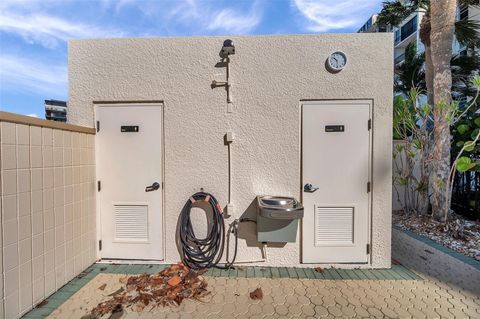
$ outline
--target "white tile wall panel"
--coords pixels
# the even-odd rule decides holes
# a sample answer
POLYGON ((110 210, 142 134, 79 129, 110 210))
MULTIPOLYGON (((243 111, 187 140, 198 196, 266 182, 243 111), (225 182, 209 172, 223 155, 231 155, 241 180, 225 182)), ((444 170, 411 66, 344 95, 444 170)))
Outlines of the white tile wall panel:
POLYGON ((39 190, 37 191, 32 191, 31 205, 32 213, 33 213, 43 212, 43 190, 39 190))
POLYGON ((43 277, 40 278, 34 281, 33 286, 33 304, 36 304, 42 301, 45 297, 45 278, 43 277))
POLYGON ((43 165, 43 160, 42 147, 40 146, 31 146, 30 149, 30 163, 32 168, 41 168, 43 165))
POLYGON ((22 169, 30 168, 30 149, 28 145, 17 145, 17 157, 16 155, 17 161, 17 168, 22 169))
POLYGON ((17 289, 15 292, 5 297, 4 303, 5 311, 4 309, 5 315, 5 319, 17 318, 20 313, 19 300, 19 292, 17 289))
POLYGON ((4 170, 15 169, 17 168, 16 151, 16 145, 3 144, 1 147, 2 158, 1 159, 2 169, 4 170))
POLYGON ((95 189, 93 137, 86 134, 12 123, 0 122, 0 168, 3 172, 0 186, 2 234, 0 241, 0 318, 17 318, 28 311, 36 304, 62 286, 95 261, 95 209, 94 205, 95 189))
POLYGON ((43 146, 42 151, 43 163, 43 167, 53 167, 53 147, 51 146, 43 146))
POLYGON ((16 144, 16 130, 15 125, 14 123, 2 122, 1 125, 1 144, 16 144))
POLYGON ((46 168, 44 169, 43 170, 43 188, 45 189, 49 189, 54 187, 54 180, 53 169, 51 168, 46 168))
MULTIPOLYGON (((17 193, 17 171, 15 170, 2 170, 2 193, 4 196, 9 195, 16 195, 17 193)), ((2 151, 2 158, 3 156, 4 155, 2 151)))
POLYGON ((7 221, 4 221, 3 226, 3 243, 4 247, 12 244, 16 244, 18 240, 18 220, 19 219, 15 218, 7 221))
POLYGON ((18 124, 16 126, 16 141, 17 145, 28 145, 30 144, 29 127, 28 125, 18 124))
POLYGON ((19 280, 19 267, 16 267, 10 270, 5 270, 4 275, 4 290, 5 296, 8 296, 17 292, 18 294, 19 284, 18 286, 19 280))
POLYGON ((29 237, 19 242, 19 264, 24 264, 30 262, 31 262, 32 256, 32 237, 29 237))
MULTIPOLYGON (((35 239, 35 236, 39 235, 43 235, 44 224, 42 223, 44 222, 43 215, 43 211, 37 212, 33 212, 32 210, 32 235, 35 239)), ((43 236, 42 238, 42 244, 43 242, 43 236)))
POLYGON ((63 147, 63 143, 64 131, 60 130, 53 130, 53 144, 54 146, 58 146, 63 147))
POLYGON ((33 146, 37 146, 42 145, 42 128, 34 126, 30 126, 30 145, 33 146))
POLYGON ((32 233, 31 219, 30 215, 25 216, 19 217, 19 221, 18 238, 19 241, 29 238, 31 239, 32 233))
POLYGON ((5 222, 16 218, 17 214, 17 196, 15 195, 11 195, 7 196, 3 196, 2 199, 2 213, 3 221, 5 222))
MULTIPOLYGON (((15 243, 4 246, 3 251, 3 260, 4 264, 3 266, 5 274, 9 273, 8 272, 18 268, 19 263, 18 262, 19 258, 18 253, 18 244, 16 241, 15 243)), ((13 278, 9 278, 7 279, 11 279, 13 278)))
POLYGON ((24 193, 20 193, 17 195, 18 201, 17 208, 18 206, 18 217, 30 216, 31 212, 31 193, 29 192, 22 192, 24 193))
POLYGON ((50 128, 42 128, 42 145, 52 146, 53 144, 52 133, 52 129, 50 128))

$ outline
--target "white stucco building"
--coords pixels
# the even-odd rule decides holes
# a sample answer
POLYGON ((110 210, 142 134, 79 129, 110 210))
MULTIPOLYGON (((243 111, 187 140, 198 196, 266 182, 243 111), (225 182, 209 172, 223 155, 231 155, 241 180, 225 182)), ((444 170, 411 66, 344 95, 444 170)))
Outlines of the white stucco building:
MULTIPOLYGON (((226 79, 226 61, 218 55, 225 37, 156 38, 148 39, 77 40, 69 41, 69 123, 97 128, 96 141, 96 172, 100 190, 97 194, 97 239, 102 241, 102 250, 97 250, 98 258, 132 258, 175 262, 180 259, 177 230, 180 211, 190 196, 202 188, 213 194, 228 211, 227 225, 236 219, 240 220, 237 262, 283 266, 315 264, 381 268, 390 266, 391 190, 391 147, 393 43, 391 34, 339 34, 335 35, 243 36, 233 37, 236 52, 228 58, 228 93, 222 82, 226 79), (241 221, 256 219, 256 195, 278 195, 295 197, 305 204, 305 213, 294 243, 258 243, 255 223, 241 221), (347 63, 340 72, 326 68, 326 60, 335 51, 343 51, 347 63), (303 186, 309 182, 321 188, 315 193, 303 192, 303 186), (144 188, 154 182, 160 183, 158 191, 145 193, 144 188), (345 128, 345 133, 327 132, 329 124, 345 128), (143 216, 137 224, 124 226, 135 216, 143 216), (340 215, 324 207, 345 208, 340 215), (131 240, 117 239, 116 231, 131 240), (226 134, 234 141, 225 144, 226 134)), ((200 226, 205 214, 194 213, 200 226)))

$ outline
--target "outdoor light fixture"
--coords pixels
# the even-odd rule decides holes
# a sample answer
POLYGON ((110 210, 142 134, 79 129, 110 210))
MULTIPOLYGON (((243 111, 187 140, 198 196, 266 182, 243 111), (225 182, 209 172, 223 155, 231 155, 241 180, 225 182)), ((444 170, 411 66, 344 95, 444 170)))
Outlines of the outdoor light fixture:
POLYGON ((221 51, 222 56, 227 57, 230 55, 234 55, 235 53, 235 47, 232 39, 226 39, 223 43, 223 45, 221 51))
POLYGON ((225 87, 227 94, 227 105, 228 103, 227 112, 229 113, 233 112, 232 100, 230 91, 231 87, 231 82, 229 81, 230 75, 230 60, 229 56, 235 54, 235 47, 232 39, 226 39, 223 43, 223 45, 219 54, 222 59, 217 65, 221 65, 226 67, 226 81, 219 81, 213 80, 211 85, 212 89, 218 87, 225 87))

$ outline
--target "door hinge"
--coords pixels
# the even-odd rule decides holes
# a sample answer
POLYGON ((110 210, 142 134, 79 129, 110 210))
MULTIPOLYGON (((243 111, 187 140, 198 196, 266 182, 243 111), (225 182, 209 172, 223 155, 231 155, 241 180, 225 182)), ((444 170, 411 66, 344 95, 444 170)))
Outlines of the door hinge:
POLYGON ((372 121, 370 118, 368 121, 368 130, 371 130, 372 125, 372 121))
POLYGON ((366 247, 366 253, 369 254, 370 254, 370 244, 367 244, 366 247))
POLYGON ((100 121, 96 121, 96 132, 99 132, 100 128, 100 121))
POLYGON ((368 194, 371 190, 371 182, 367 182, 367 192, 368 194))
POLYGON ((100 192, 101 190, 101 182, 99 179, 97 182, 97 191, 100 192))
POLYGON ((98 245, 99 243, 99 251, 103 250, 102 249, 102 240, 99 240, 98 245))

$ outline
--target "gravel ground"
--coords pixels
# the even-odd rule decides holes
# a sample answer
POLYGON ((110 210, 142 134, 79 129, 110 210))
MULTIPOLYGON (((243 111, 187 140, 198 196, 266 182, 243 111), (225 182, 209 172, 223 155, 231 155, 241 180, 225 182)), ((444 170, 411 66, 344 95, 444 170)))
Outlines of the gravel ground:
POLYGON ((480 261, 480 222, 468 220, 459 215, 453 213, 449 220, 448 225, 435 221, 429 216, 419 216, 412 214, 406 214, 402 211, 397 211, 393 213, 393 224, 401 228, 429 238, 451 249, 480 261))

